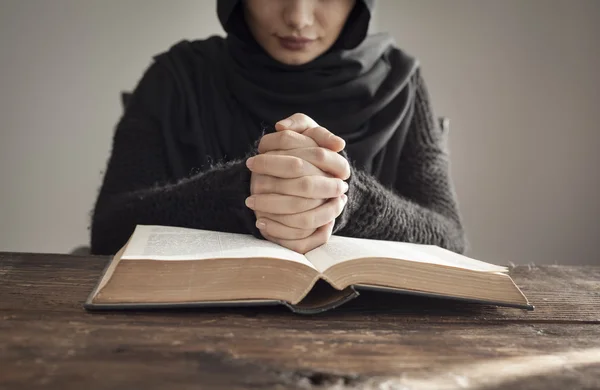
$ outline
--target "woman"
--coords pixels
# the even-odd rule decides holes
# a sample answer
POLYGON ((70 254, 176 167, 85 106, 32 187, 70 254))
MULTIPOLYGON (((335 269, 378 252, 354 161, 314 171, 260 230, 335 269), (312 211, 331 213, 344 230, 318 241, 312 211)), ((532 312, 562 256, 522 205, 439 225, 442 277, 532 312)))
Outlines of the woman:
POLYGON ((302 253, 325 243, 332 233, 355 237, 433 244, 461 253, 465 245, 456 199, 449 175, 448 160, 443 137, 432 116, 428 95, 416 61, 395 47, 389 35, 366 36, 374 0, 218 0, 217 11, 227 36, 192 42, 183 41, 155 58, 137 87, 115 132, 112 153, 94 212, 92 227, 92 252, 112 255, 125 243, 136 224, 168 225, 253 234, 302 253))

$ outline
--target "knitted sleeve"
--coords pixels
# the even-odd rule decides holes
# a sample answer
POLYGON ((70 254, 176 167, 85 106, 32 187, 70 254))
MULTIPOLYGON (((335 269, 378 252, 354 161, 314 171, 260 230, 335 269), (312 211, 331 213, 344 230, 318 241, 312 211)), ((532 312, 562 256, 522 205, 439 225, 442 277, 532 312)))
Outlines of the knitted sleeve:
POLYGON ((450 177, 448 155, 444 137, 432 114, 427 90, 423 80, 419 75, 414 114, 402 153, 398 169, 398 178, 396 187, 392 190, 385 188, 372 176, 357 169, 352 169, 352 175, 349 181, 348 201, 345 211, 336 222, 335 234, 353 237, 409 242, 436 245, 461 253, 465 251, 465 238, 455 193, 450 177))
POLYGON ((177 181, 170 178, 160 124, 161 117, 169 108, 169 104, 176 104, 173 87, 165 71, 154 65, 144 75, 115 131, 111 153, 101 189, 93 212, 91 228, 91 249, 94 254, 114 254, 124 245, 137 224, 148 224, 167 225, 202 229, 256 234, 254 213, 245 206, 244 201, 249 194, 250 173, 243 160, 227 162, 177 181))

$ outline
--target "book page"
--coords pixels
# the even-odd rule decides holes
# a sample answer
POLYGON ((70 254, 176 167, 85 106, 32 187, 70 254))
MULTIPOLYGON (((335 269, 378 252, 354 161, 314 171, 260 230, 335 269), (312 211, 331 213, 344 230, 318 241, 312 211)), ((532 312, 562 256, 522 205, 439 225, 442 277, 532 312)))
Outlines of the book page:
POLYGON ((313 265, 302 255, 265 240, 261 240, 249 235, 173 227, 138 225, 135 230, 122 256, 122 260, 197 260, 221 258, 273 258, 301 263, 314 269, 313 265))
POLYGON ((388 258, 453 267, 485 272, 505 272, 507 268, 472 259, 435 246, 399 242, 363 239, 351 238, 339 236, 332 236, 326 244, 307 253, 306 257, 315 267, 319 272, 323 273, 329 268, 339 263, 362 258, 388 258))

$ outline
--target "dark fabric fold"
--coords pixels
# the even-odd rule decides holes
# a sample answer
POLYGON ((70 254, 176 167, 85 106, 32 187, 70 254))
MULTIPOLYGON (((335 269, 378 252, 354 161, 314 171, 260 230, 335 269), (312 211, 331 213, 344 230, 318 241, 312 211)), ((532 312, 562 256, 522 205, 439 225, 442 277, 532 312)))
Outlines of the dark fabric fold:
POLYGON ((338 41, 331 50, 307 64, 294 66, 281 63, 270 57, 252 38, 243 20, 242 1, 218 0, 217 9, 220 21, 228 34, 226 38, 214 37, 193 42, 183 41, 174 46, 167 52, 155 57, 171 74, 181 95, 179 113, 182 123, 177 126, 162 126, 165 142, 169 146, 168 157, 174 176, 184 177, 191 168, 203 170, 215 162, 241 158, 265 131, 270 132, 276 122, 298 112, 306 114, 328 129, 346 140, 349 159, 358 167, 375 176, 386 186, 392 187, 396 179, 396 168, 413 111, 415 82, 415 76, 418 65, 416 60, 395 47, 393 40, 387 33, 367 36, 368 22, 374 5, 374 1, 358 1, 338 41))

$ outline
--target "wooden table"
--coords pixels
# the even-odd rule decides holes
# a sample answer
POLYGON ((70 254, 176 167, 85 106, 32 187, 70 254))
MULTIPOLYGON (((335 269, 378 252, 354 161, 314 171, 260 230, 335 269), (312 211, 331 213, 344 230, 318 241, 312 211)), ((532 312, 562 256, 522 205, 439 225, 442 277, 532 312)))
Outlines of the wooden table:
POLYGON ((366 293, 343 308, 315 316, 294 315, 283 308, 206 309, 181 311, 87 313, 81 307, 108 260, 103 257, 0 253, 0 389, 33 389, 37 388, 84 389, 269 388, 459 389, 600 389, 600 267, 520 266, 510 270, 513 278, 536 307, 534 312, 457 303, 443 300, 374 293, 366 293))

